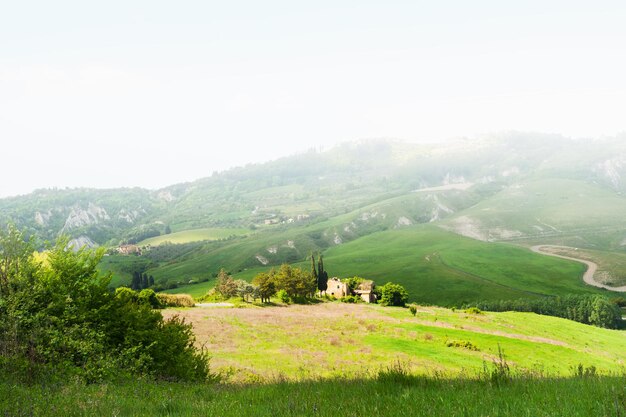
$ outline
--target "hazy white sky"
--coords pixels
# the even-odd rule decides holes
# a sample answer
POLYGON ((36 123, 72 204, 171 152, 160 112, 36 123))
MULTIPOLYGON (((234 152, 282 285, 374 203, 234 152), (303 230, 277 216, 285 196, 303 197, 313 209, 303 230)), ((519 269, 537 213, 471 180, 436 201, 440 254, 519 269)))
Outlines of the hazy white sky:
POLYGON ((29 192, 35 188, 57 186, 141 186, 153 188, 206 176, 231 166, 271 159, 311 148, 362 138, 441 139, 504 130, 533 130, 579 137, 610 135, 626 130, 626 1, 417 1, 210 1, 66 1, 19 1, 0 3, 0 196, 29 192))

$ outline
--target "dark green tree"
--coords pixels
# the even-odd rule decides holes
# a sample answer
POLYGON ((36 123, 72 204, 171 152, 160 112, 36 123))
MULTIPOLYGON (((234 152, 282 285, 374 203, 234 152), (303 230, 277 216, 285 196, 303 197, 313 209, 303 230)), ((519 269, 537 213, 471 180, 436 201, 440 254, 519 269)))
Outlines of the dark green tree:
POLYGON ((217 283, 215 287, 215 291, 220 294, 223 299, 228 299, 237 295, 237 286, 235 282, 229 274, 222 268, 218 274, 217 279, 217 283))
POLYGON ((319 287, 318 282, 318 274, 316 268, 315 262, 315 258, 313 254, 311 254, 311 274, 316 283, 316 286, 319 287))
POLYGON ((23 234, 13 224, 9 224, 6 230, 0 228, 0 300, 9 294, 14 290, 13 286, 23 279, 32 283, 34 271, 33 266, 29 261, 34 251, 34 247, 31 240, 26 240, 23 234))
POLYGON ((147 274, 145 273, 142 274, 141 285, 141 289, 145 289, 149 287, 149 279, 147 274))
POLYGON ((141 289, 141 283, 142 279, 141 274, 139 271, 134 271, 131 283, 131 289, 137 291, 141 289))
POLYGON ((300 298, 310 297, 314 295, 316 287, 316 283, 310 273, 302 271, 300 268, 294 268, 287 264, 283 264, 275 274, 276 290, 285 290, 288 296, 293 300, 300 298))
POLYGON ((317 288, 321 293, 325 293, 328 287, 328 273, 325 271, 323 261, 323 257, 320 253, 318 263, 318 269, 317 288))
POLYGON ((393 306, 404 306, 408 300, 408 293, 404 287, 398 284, 389 282, 381 287, 381 298, 380 302, 382 305, 393 306))
POLYGON ((154 278, 151 274, 149 277, 149 285, 150 287, 154 286, 155 283, 154 278))
POLYGON ((274 279, 274 271, 273 269, 268 273, 264 273, 264 272, 257 274, 253 280, 253 284, 257 286, 260 298, 262 303, 270 302, 270 298, 275 295, 277 291, 276 286, 274 279))

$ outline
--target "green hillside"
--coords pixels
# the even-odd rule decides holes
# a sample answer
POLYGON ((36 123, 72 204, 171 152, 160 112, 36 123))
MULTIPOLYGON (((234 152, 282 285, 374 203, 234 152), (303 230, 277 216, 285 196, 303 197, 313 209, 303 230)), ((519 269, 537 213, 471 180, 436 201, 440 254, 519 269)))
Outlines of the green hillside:
MULTIPOLYGON (((332 276, 346 277, 357 275, 373 279, 380 284, 390 281, 400 283, 406 287, 414 301, 443 305, 459 305, 485 299, 496 300, 596 292, 593 288, 584 285, 581 278, 585 268, 580 264, 536 254, 527 249, 507 244, 489 243, 463 237, 432 226, 414 226, 409 228, 379 232, 331 248, 324 252, 326 268, 332 276)), ((148 271, 156 277, 169 276, 187 276, 191 278, 200 278, 202 273, 217 271, 220 265, 236 264, 237 259, 226 259, 223 255, 235 255, 243 253, 248 242, 236 242, 240 249, 234 247, 217 250, 173 265, 167 265, 148 271)), ((173 291, 200 295, 212 286, 212 279, 205 283, 180 287, 173 291)), ((232 271, 238 278, 250 279, 257 273, 270 267, 257 266, 248 270, 232 271)), ((300 266, 307 268, 309 263, 303 261, 300 266)))
POLYGON ((578 180, 549 178, 545 179, 520 182, 509 186, 492 196, 486 198, 474 206, 458 213, 442 221, 447 228, 461 234, 484 240, 509 241, 539 241, 546 243, 567 241, 578 246, 597 247, 604 249, 620 247, 626 235, 626 220, 623 215, 626 210, 626 199, 622 195, 594 184, 578 180))
POLYGON ((416 227, 412 229, 381 232, 328 250, 325 254, 325 262, 332 273, 341 276, 360 275, 372 278, 381 283, 391 281, 404 284, 415 301, 443 305, 459 305, 481 299, 506 299, 589 292, 595 291, 582 283, 583 266, 576 263, 539 256, 526 249, 503 244, 487 243, 466 238, 432 227, 416 227))

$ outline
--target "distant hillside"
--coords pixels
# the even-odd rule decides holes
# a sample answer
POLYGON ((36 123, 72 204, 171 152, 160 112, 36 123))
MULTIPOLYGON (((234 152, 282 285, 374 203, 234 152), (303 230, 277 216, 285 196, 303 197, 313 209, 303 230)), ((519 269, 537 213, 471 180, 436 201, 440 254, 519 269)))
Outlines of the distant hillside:
MULTIPOLYGON (((12 221, 44 239, 51 239, 63 232, 75 238, 83 237, 97 244, 116 244, 120 241, 136 241, 164 233, 166 224, 174 231, 213 227, 255 228, 270 223, 295 222, 324 217, 328 218, 421 189, 459 183, 475 185, 471 191, 487 197, 509 186, 529 181, 545 179, 567 179, 616 193, 626 192, 626 143, 619 138, 587 142, 570 140, 555 136, 512 134, 501 137, 481 140, 466 140, 443 145, 420 145, 389 141, 365 141, 342 145, 325 152, 312 151, 266 163, 237 168, 189 183, 177 184, 154 192, 138 188, 126 189, 96 190, 92 189, 40 190, 25 196, 0 199, 0 222, 12 221)), ((435 221, 449 214, 444 205, 435 203, 433 212, 423 212, 417 221, 435 221)))
MULTIPOLYGON (((560 243, 601 251, 626 251, 626 197, 626 142, 624 137, 579 142, 554 135, 512 133, 494 137, 441 144, 414 144, 383 140, 363 141, 341 145, 324 152, 310 151, 270 162, 237 168, 189 183, 179 184, 153 191, 141 189, 96 190, 92 189, 41 190, 26 196, 0 199, 0 222, 12 221, 43 241, 68 233, 76 245, 116 245, 127 242, 153 245, 138 261, 111 256, 102 267, 115 273, 115 283, 124 283, 135 268, 153 273, 157 282, 180 285, 191 281, 210 280, 221 266, 237 274, 287 262, 301 262, 312 252, 342 253, 338 248, 351 242, 358 248, 361 240, 375 246, 377 233, 386 231, 391 235, 426 223, 484 242, 509 242, 526 246, 537 243, 560 243), (162 248, 153 246, 165 242, 175 243, 162 248)), ((402 273, 399 279, 420 290, 408 273, 402 273)), ((626 280, 626 271, 617 271, 612 278, 616 283, 626 280)), ((488 276, 498 269, 497 265, 486 266, 488 276)), ((389 268, 388 276, 398 276, 397 270, 389 268)), ((386 256, 393 258, 398 254, 385 249, 386 256)), ((538 292, 551 293, 548 285, 538 292)), ((543 262, 532 256, 528 262, 543 262)))

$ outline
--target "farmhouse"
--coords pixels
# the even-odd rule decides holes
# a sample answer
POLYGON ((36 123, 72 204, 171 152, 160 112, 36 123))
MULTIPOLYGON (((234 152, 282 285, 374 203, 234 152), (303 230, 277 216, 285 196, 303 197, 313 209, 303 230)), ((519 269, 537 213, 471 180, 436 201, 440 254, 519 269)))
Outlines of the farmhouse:
POLYGON ((375 286, 374 282, 370 280, 364 281, 358 285, 358 286, 354 291, 355 294, 361 297, 362 300, 368 303, 376 302, 377 298, 373 290, 375 286))
POLYGON ((343 282, 338 277, 334 277, 329 279, 326 293, 338 299, 351 295, 358 295, 365 303, 371 303, 376 302, 376 295, 374 292, 375 285, 373 281, 369 280, 361 282, 354 291, 351 291, 347 283, 343 282))
POLYGON ((117 249, 118 253, 119 253, 123 255, 141 255, 141 249, 136 245, 132 245, 128 244, 130 245, 120 245, 117 249))
POLYGON ((326 293, 329 294, 335 298, 339 299, 345 297, 349 293, 347 284, 343 282, 337 277, 334 277, 328 280, 326 293))

